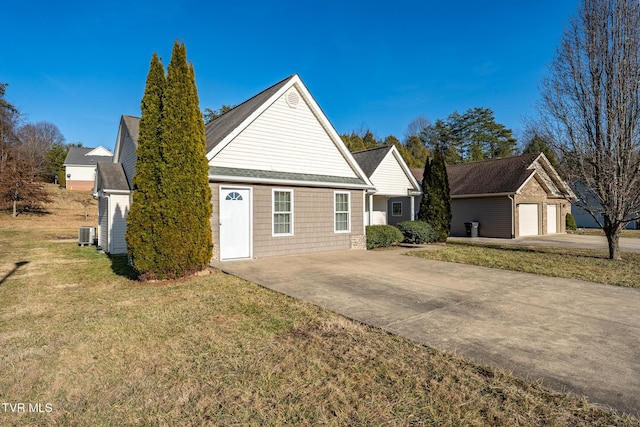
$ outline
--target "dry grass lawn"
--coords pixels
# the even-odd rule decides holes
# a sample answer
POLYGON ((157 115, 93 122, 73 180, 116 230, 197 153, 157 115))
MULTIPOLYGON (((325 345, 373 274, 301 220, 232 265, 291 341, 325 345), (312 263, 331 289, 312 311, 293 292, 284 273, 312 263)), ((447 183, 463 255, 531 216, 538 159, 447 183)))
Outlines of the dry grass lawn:
MULTIPOLYGON (((517 379, 508 374, 469 363, 454 355, 441 353, 221 273, 180 281, 144 285, 130 279, 123 258, 110 259, 90 247, 76 246, 77 227, 85 224, 82 205, 73 201, 74 193, 52 189, 56 199, 48 215, 13 217, 0 212, 0 402, 0 425, 30 426, 55 425, 346 425, 469 425, 578 426, 605 425, 640 426, 637 418, 622 417, 571 396, 550 392, 538 384, 517 379)), ((95 209, 89 222, 95 224, 95 209)))
POLYGON ((529 246, 520 246, 493 244, 483 244, 455 242, 449 242, 441 250, 415 251, 407 253, 410 255, 435 260, 467 264, 567 278, 571 278, 606 284, 629 287, 640 287, 640 253, 623 253, 622 260, 616 261, 609 260, 607 251, 529 246))

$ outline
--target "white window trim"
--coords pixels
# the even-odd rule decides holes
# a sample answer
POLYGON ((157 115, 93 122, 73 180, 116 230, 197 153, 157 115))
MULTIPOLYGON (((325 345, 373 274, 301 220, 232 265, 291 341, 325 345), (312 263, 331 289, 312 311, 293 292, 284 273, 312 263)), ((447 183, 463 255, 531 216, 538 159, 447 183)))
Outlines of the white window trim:
POLYGON ((392 216, 397 217, 401 217, 403 213, 402 211, 403 209, 403 203, 400 201, 396 202, 393 202, 391 203, 392 207, 392 216), (400 212, 399 214, 395 214, 394 211, 394 205, 397 205, 395 204, 400 205, 400 212))
POLYGON ((334 205, 333 211, 334 233, 351 233, 351 192, 347 191, 334 191, 334 195, 333 199, 334 205), (348 226, 347 230, 337 230, 336 225, 337 225, 336 216, 337 213, 336 208, 336 196, 339 194, 346 194, 348 197, 348 226))
MULTIPOLYGON (((294 236, 294 193, 293 189, 287 188, 272 188, 271 208, 272 208, 271 220, 271 225, 272 237, 279 237, 294 236), (275 214, 277 213, 275 210, 275 192, 286 192, 290 193, 290 233, 275 233, 275 214)), ((287 213, 285 212, 278 212, 281 213, 287 213)))

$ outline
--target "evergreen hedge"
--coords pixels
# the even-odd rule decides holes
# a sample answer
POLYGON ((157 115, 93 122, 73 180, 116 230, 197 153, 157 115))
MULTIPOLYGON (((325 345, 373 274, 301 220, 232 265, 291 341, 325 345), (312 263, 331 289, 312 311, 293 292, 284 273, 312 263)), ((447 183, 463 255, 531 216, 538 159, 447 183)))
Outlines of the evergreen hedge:
POLYGON ((430 224, 424 221, 415 220, 417 221, 407 221, 397 224, 397 228, 400 230, 404 237, 403 241, 407 243, 420 244, 437 242, 439 239, 438 235, 430 224))
POLYGON ((399 229, 393 226, 387 225, 374 225, 366 227, 367 249, 386 247, 402 242, 403 236, 399 229))

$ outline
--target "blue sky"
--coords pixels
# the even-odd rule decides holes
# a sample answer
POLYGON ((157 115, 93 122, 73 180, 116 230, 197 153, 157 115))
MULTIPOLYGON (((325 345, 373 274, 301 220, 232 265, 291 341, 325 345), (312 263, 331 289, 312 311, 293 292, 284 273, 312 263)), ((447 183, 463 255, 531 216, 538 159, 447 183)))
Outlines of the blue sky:
POLYGON ((497 121, 514 130, 517 136, 523 130, 523 118, 535 116, 539 83, 555 53, 562 33, 578 4, 578 0, 501 1, 351 1, 347 0, 249 1, 142 1, 82 2, 73 0, 61 2, 39 1, 5 3, 0 34, 3 46, 0 62, 0 82, 8 83, 6 98, 23 112, 28 122, 47 121, 56 124, 68 142, 82 142, 84 146, 113 148, 121 114, 138 115, 152 53, 157 52, 167 66, 175 39, 183 40, 195 69, 201 107, 216 109, 223 104, 238 104, 291 74, 298 73, 339 133, 370 128, 380 139, 391 134, 403 139, 408 123, 420 115, 433 121, 475 107, 492 108, 497 121))

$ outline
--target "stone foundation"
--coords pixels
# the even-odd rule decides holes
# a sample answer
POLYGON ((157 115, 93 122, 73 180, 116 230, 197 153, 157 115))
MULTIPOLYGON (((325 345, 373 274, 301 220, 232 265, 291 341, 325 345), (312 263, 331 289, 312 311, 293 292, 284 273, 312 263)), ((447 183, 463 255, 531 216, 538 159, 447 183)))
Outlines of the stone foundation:
POLYGON ((366 236, 364 235, 351 235, 350 238, 350 249, 362 250, 366 250, 366 236))

